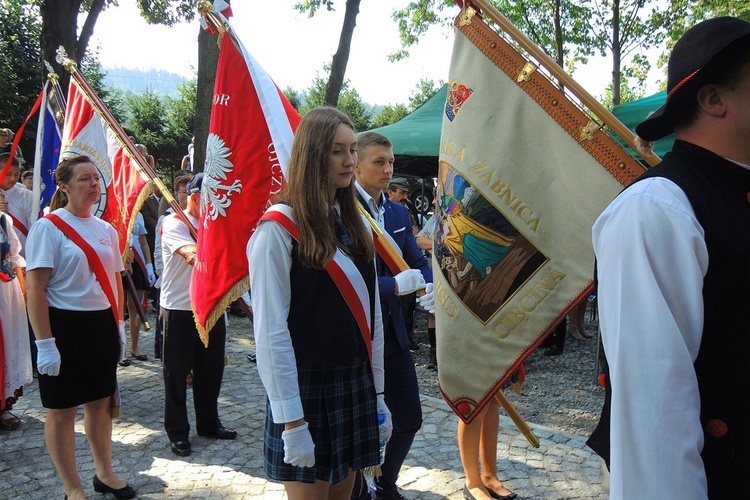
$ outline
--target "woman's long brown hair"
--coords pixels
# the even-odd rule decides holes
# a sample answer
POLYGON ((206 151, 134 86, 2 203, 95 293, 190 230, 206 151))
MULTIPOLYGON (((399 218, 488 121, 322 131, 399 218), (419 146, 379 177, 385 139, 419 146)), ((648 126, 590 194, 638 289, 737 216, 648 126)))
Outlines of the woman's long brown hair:
MULTIPOLYGON (((334 218, 328 199, 330 180, 330 159, 338 126, 342 124, 354 129, 354 125, 347 115, 332 107, 319 107, 307 113, 298 126, 294 139, 288 172, 286 199, 291 207, 300 232, 299 257, 303 264, 314 269, 322 269, 333 257, 337 248, 337 241, 334 229, 334 218)), ((375 257, 371 234, 364 224, 356 206, 356 191, 353 181, 348 187, 335 190, 335 201, 339 202, 341 222, 351 238, 352 253, 369 260, 375 257)))

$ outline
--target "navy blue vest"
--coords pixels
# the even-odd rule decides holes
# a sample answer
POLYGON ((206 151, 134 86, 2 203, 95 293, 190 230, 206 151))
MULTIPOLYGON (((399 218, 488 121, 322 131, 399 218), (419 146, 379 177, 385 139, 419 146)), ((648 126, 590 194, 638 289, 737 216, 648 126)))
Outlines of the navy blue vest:
MULTIPOLYGON (((353 314, 327 271, 314 269, 304 266, 298 258, 298 244, 293 241, 292 266, 290 273, 291 297, 288 325, 298 365, 330 365, 349 366, 368 358, 367 349, 353 314)), ((375 281, 376 279, 373 261, 367 261, 355 255, 352 260, 366 282, 370 299, 371 316, 374 320, 375 281)))
MULTIPOLYGON (((704 429, 705 443, 701 454, 707 474, 709 499, 746 498, 745 476, 750 472, 750 171, 695 145, 677 140, 673 149, 659 165, 645 173, 638 180, 662 176, 674 182, 685 192, 704 231, 710 261, 703 285, 704 323, 700 349, 695 364, 701 399, 701 423, 704 429)), ((605 440, 608 453, 609 420, 609 390, 607 396, 600 426, 592 437, 600 441, 605 440)))

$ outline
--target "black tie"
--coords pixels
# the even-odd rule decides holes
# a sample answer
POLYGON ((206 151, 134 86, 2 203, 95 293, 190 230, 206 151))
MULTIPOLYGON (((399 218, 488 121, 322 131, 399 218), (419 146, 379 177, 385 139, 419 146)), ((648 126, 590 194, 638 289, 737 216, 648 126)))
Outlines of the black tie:
POLYGON ((340 217, 337 210, 333 210, 335 222, 335 229, 338 241, 347 250, 351 250, 351 241, 348 234, 346 230, 341 222, 340 217))

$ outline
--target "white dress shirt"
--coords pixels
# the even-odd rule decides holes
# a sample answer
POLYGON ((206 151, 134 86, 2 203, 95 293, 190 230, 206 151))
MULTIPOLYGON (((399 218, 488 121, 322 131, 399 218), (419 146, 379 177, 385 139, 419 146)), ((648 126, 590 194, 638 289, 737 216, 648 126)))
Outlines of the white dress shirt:
MULTIPOLYGON (((273 421, 279 423, 291 422, 304 417, 299 388, 295 356, 287 321, 289 315, 291 295, 290 273, 292 265, 292 237, 279 223, 265 221, 260 224, 247 245, 247 253, 253 309, 253 327, 255 340, 258 371, 270 402, 273 421)), ((375 300, 374 336, 372 344, 372 368, 376 393, 384 392, 383 352, 384 340, 380 304, 380 300, 375 300)), ((380 297, 375 280, 375 298, 380 297)))
POLYGON ((704 233, 684 192, 672 182, 663 178, 651 178, 636 183, 628 188, 610 204, 593 225, 593 243, 597 259, 599 315, 603 343, 610 369, 612 392, 611 421, 611 471, 610 498, 615 500, 644 497, 668 500, 702 500, 707 498, 707 482, 700 454, 703 447, 703 433, 700 421, 700 396, 694 364, 700 348, 703 325, 702 282, 708 267, 708 254, 704 238, 704 233))

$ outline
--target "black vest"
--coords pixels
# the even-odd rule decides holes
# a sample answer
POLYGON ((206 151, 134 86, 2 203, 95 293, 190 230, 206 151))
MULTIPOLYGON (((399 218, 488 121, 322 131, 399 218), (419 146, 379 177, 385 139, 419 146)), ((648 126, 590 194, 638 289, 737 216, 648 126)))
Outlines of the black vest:
MULTIPOLYGON (((663 176, 678 185, 688 197, 698 221, 704 230, 709 262, 703 288, 704 318, 702 338, 698 356, 694 364, 699 386, 701 405, 701 419, 705 440, 702 456, 707 476, 709 498, 719 499, 746 498, 745 475, 750 474, 750 171, 690 143, 676 141, 673 149, 658 166, 645 173, 638 180, 663 176)), ((606 442, 605 450, 591 446, 600 454, 609 452, 609 416, 610 394, 608 389, 601 423, 592 436, 592 441, 606 442)))
MULTIPOLYGON (((300 261, 298 255, 298 244, 293 241, 292 266, 290 273, 291 297, 288 325, 298 365, 330 365, 349 366, 368 358, 368 352, 361 333, 353 314, 327 271, 314 269, 304 266, 300 261)), ((371 317, 374 321, 375 270, 373 262, 354 256, 352 260, 367 284, 371 317)), ((371 332, 374 327, 371 321, 371 332)))

